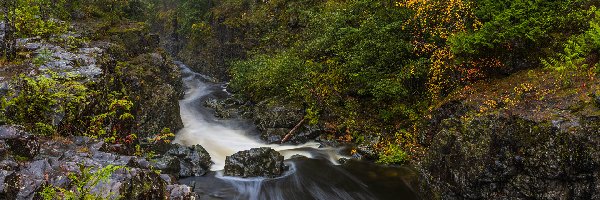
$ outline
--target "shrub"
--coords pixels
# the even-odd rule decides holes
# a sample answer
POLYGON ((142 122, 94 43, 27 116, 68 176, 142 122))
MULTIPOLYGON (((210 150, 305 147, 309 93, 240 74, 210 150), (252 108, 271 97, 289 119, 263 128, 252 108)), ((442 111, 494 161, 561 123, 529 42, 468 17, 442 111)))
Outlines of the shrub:
MULTIPOLYGON (((45 200, 63 199, 68 200, 92 200, 107 199, 105 198, 112 195, 109 193, 91 193, 91 189, 97 187, 101 183, 106 183, 112 174, 119 169, 127 169, 122 166, 109 165, 92 172, 92 168, 86 167, 82 164, 79 164, 81 174, 69 173, 68 176, 70 183, 66 188, 62 188, 54 186, 45 186, 41 192, 39 192, 40 196, 45 200)), ((103 188, 108 190, 111 188, 103 188)))

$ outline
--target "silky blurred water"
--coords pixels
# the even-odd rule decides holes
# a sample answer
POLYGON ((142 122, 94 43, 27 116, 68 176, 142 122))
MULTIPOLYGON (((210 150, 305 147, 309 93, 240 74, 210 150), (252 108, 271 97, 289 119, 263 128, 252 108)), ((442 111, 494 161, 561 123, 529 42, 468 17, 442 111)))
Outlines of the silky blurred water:
POLYGON ((201 199, 248 199, 252 200, 275 199, 343 199, 347 200, 356 199, 417 199, 411 187, 411 181, 416 180, 416 175, 408 168, 383 167, 367 163, 352 161, 342 166, 338 165, 337 160, 342 157, 336 148, 319 148, 320 144, 315 142, 311 142, 301 145, 287 145, 265 144, 258 139, 255 127, 248 121, 241 119, 219 119, 214 116, 211 110, 203 106, 203 102, 210 98, 218 98, 228 95, 224 84, 210 82, 210 78, 192 71, 183 64, 179 63, 186 88, 186 93, 184 99, 180 101, 180 110, 184 128, 178 132, 174 142, 189 145, 200 144, 208 151, 214 163, 211 167, 212 172, 205 176, 183 179, 181 182, 192 186, 201 199), (281 177, 272 179, 256 178, 247 179, 222 176, 221 171, 224 167, 225 157, 240 151, 258 147, 270 147, 280 152, 285 158, 289 170, 281 177), (292 158, 295 154, 305 156, 292 158))

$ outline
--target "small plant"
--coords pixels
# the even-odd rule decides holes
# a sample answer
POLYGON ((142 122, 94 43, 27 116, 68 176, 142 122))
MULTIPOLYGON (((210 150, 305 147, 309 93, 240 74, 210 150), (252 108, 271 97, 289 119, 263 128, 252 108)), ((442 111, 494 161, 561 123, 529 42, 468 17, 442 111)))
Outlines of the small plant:
POLYGON ((111 194, 99 193, 91 193, 91 189, 97 186, 98 184, 107 182, 109 177, 117 170, 126 168, 122 166, 109 165, 105 167, 101 168, 95 172, 91 172, 91 168, 86 167, 82 164, 79 165, 81 174, 72 173, 68 174, 68 177, 71 182, 69 185, 70 189, 61 188, 50 185, 46 186, 39 194, 45 200, 61 199, 72 200, 88 200, 107 199, 104 197, 112 195, 111 194))
POLYGON ((37 66, 40 66, 45 64, 49 61, 51 60, 52 56, 52 52, 49 50, 45 48, 41 49, 36 57, 33 58, 32 63, 37 66))
POLYGON ((7 122, 15 124, 23 125, 27 131, 32 131, 37 134, 48 135, 55 133, 58 127, 58 122, 56 116, 63 116, 61 121, 78 120, 82 106, 86 105, 88 91, 87 87, 81 83, 76 81, 77 77, 61 77, 52 73, 48 75, 42 75, 35 77, 29 77, 25 75, 21 75, 14 80, 13 84, 14 88, 10 90, 6 96, 8 98, 3 98, 1 104, 3 113, 6 117, 7 122))
POLYGON ((171 128, 163 128, 163 129, 160 134, 159 134, 155 137, 153 142, 158 143, 170 143, 171 141, 175 136, 175 134, 169 129, 171 128))
POLYGON ((403 163, 409 159, 408 154, 404 151, 403 151, 399 145, 393 144, 388 144, 380 155, 379 160, 378 158, 377 163, 384 164, 396 164, 403 163))

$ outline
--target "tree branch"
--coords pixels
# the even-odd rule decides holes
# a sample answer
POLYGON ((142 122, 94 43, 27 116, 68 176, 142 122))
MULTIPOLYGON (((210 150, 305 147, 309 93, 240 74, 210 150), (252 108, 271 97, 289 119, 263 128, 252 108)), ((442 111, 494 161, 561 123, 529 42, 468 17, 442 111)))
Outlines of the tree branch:
POLYGON ((280 143, 283 143, 289 140, 299 127, 304 123, 305 119, 304 116, 301 121, 294 127, 293 126, 293 130, 292 128, 289 133, 285 135, 283 139, 282 139, 280 143))

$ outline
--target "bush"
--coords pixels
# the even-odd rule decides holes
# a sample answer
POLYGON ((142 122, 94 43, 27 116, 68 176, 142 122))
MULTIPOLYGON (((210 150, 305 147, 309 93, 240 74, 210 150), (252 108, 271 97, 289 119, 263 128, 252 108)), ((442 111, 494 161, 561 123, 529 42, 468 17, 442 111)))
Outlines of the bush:
MULTIPOLYGON (((61 199, 70 200, 92 200, 107 199, 105 198, 112 195, 109 193, 91 193, 91 189, 95 188, 101 183, 106 183, 112 174, 119 169, 127 169, 122 166, 109 165, 99 169, 92 173, 92 169, 81 164, 80 165, 80 174, 71 173, 67 174, 70 181, 69 186, 63 188, 52 186, 45 186, 41 192, 39 192, 40 196, 45 200, 61 199)), ((102 189, 106 190, 110 190, 110 188, 103 188, 99 191, 103 192, 102 189)))
POLYGON ((9 123, 19 124, 24 125, 27 131, 31 131, 46 135, 55 133, 61 121, 77 120, 81 115, 81 110, 86 104, 88 96, 88 90, 85 85, 77 81, 78 76, 60 77, 55 74, 47 75, 41 75, 33 78, 23 75, 19 76, 14 82, 14 89, 10 91, 6 98, 2 98, 2 109, 9 123))

